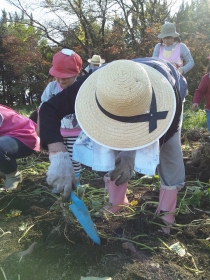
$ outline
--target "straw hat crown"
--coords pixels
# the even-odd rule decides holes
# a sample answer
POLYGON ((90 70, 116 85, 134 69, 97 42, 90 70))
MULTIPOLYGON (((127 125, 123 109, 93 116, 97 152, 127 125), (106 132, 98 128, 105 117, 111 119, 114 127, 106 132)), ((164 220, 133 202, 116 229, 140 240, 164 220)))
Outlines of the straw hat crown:
POLYGON ((120 64, 118 60, 111 63, 106 66, 106 73, 103 72, 99 73, 96 86, 96 96, 101 106, 107 111, 112 114, 120 116, 133 116, 146 113, 150 108, 150 104, 152 97, 152 89, 149 78, 146 71, 140 64, 134 63, 131 61, 121 60, 120 64))
POLYGON ((166 24, 162 25, 161 29, 161 33, 157 36, 158 38, 173 37, 175 38, 179 36, 180 34, 176 32, 176 28, 174 24, 172 23, 164 23, 166 24))
POLYGON ((176 104, 174 92, 172 87, 168 80, 157 70, 145 64, 127 60, 118 60, 107 64, 91 74, 85 81, 80 88, 75 103, 75 111, 78 122, 85 133, 93 140, 103 146, 116 150, 132 150, 145 147, 153 143, 163 135, 169 127, 173 119, 175 112, 176 104))

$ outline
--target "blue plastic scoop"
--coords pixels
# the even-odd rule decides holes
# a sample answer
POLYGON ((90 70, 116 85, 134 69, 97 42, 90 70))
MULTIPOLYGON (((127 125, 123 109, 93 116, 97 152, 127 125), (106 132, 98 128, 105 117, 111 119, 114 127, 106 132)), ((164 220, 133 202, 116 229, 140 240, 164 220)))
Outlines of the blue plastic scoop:
POLYGON ((73 191, 71 191, 70 198, 73 203, 69 205, 69 208, 73 213, 87 234, 96 244, 100 245, 100 238, 98 234, 97 230, 92 220, 88 210, 86 206, 82 200, 77 197, 73 191))

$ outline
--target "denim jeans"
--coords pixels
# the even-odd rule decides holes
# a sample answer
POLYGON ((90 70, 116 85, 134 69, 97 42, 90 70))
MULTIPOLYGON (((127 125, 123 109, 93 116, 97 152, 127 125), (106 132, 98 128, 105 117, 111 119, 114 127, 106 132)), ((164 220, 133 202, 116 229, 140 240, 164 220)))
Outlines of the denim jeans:
POLYGON ((8 174, 14 172, 17 168, 17 164, 16 159, 23 158, 33 154, 34 151, 26 146, 22 142, 15 138, 7 136, 0 136, 0 171, 5 174, 8 174))
POLYGON ((204 110, 206 111, 206 115, 207 123, 208 131, 210 131, 210 110, 204 110))

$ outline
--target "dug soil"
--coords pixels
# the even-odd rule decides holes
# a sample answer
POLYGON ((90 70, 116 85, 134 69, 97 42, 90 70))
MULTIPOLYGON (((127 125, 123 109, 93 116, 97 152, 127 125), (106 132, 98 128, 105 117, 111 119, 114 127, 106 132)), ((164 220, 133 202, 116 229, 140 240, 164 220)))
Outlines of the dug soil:
POLYGON ((179 280, 210 279, 210 187, 209 183, 210 175, 210 139, 205 131, 182 131, 182 143, 186 172, 186 187, 178 193, 176 222, 168 236, 161 231, 161 218, 154 214, 157 207, 159 182, 158 177, 144 177, 140 174, 135 174, 129 183, 128 194, 130 205, 119 215, 101 214, 100 210, 106 202, 107 196, 104 190, 103 173, 94 172, 84 167, 81 180, 82 187, 77 190, 76 194, 83 199, 89 210, 101 240, 101 245, 95 244, 88 236, 68 208, 68 204, 62 204, 59 196, 51 192, 46 182, 46 170, 48 163, 48 158, 45 152, 35 155, 31 158, 21 162, 24 180, 21 186, 21 190, 11 193, 3 191, 0 194, 0 280, 79 280, 83 277, 96 277, 100 278, 109 277, 114 280, 179 280))

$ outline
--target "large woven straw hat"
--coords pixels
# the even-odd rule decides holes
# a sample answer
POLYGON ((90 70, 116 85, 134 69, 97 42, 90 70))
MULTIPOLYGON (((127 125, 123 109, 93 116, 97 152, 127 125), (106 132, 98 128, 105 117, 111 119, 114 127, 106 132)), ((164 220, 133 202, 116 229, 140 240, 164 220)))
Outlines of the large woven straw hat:
POLYGON ((92 58, 88 59, 87 61, 92 64, 99 65, 103 64, 104 62, 105 64, 105 60, 100 57, 102 56, 98 55, 93 55, 92 58))
POLYGON ((161 39, 161 38, 170 37, 175 37, 173 38, 179 37, 180 34, 176 32, 176 28, 174 24, 172 23, 164 23, 166 24, 162 25, 161 30, 161 32, 157 37, 161 39))
POLYGON ((145 147, 151 144, 161 137, 168 129, 174 117, 176 104, 175 95, 172 86, 164 76, 155 69, 144 64, 128 60, 114 61, 99 69, 89 76, 80 88, 76 99, 75 108, 76 116, 79 123, 84 132, 94 141, 104 146, 117 150, 132 150, 145 147))

